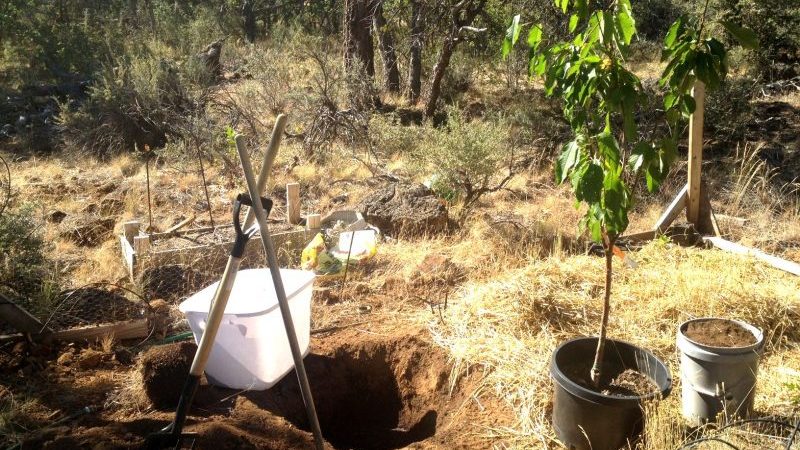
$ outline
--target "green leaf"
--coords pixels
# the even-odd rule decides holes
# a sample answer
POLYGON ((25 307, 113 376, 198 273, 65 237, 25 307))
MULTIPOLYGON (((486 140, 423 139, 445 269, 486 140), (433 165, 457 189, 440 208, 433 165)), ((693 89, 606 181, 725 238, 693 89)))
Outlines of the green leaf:
POLYGON ((580 148, 576 139, 563 146, 561 154, 557 160, 556 165, 556 180, 559 185, 564 182, 572 169, 576 166, 580 158, 580 148))
POLYGON ((584 217, 581 221, 581 225, 587 229, 595 242, 602 242, 603 212, 599 204, 593 204, 589 209, 584 217))
POLYGON ((618 171, 607 171, 603 183, 603 200, 602 204, 606 227, 608 232, 615 234, 620 234, 627 228, 628 222, 627 211, 629 207, 629 198, 628 191, 622 180, 618 171))
POLYGON ((638 172, 644 163, 645 159, 644 154, 638 154, 634 153, 629 157, 628 162, 628 166, 630 171, 634 173, 638 172))
POLYGON ((546 70, 546 59, 544 55, 538 54, 534 58, 530 60, 529 67, 529 74, 534 75, 540 76, 544 74, 546 70))
POLYGON ((647 164, 653 157, 654 150, 653 145, 649 142, 641 141, 634 146, 633 150, 628 162, 630 170, 635 173, 639 171, 643 165, 647 164))
POLYGON ((756 50, 759 46, 758 36, 751 30, 740 26, 730 21, 720 21, 720 23, 745 49, 756 50))
POLYGON ((608 128, 607 130, 597 136, 597 142, 599 151, 608 167, 616 168, 619 164, 620 158, 620 150, 615 138, 608 128))
POLYGON ((520 15, 518 14, 513 17, 511 24, 507 30, 505 37, 503 41, 501 50, 503 59, 506 59, 511 50, 518 40, 521 29, 519 22, 520 20, 520 15))
POLYGON ((665 138, 660 143, 660 147, 657 153, 657 158, 653 158, 649 163, 646 172, 645 172, 647 187, 650 192, 655 192, 659 187, 668 174, 670 166, 677 156, 677 143, 671 138, 665 138))
POLYGON ((696 107, 696 100, 690 95, 686 94, 682 96, 682 112, 687 116, 691 114, 695 111, 696 107))
POLYGON ((672 108, 675 104, 679 96, 674 93, 670 92, 670 93, 666 94, 664 100, 664 104, 665 110, 668 110, 672 108))
POLYGON ((570 16, 569 23, 569 29, 570 33, 574 32, 579 22, 579 18, 578 14, 574 14, 570 16))
POLYGON ((681 28, 683 23, 683 18, 681 17, 674 22, 669 29, 665 38, 664 43, 665 48, 671 48, 676 39, 681 28))
POLYGON ((607 40, 613 40, 615 36, 615 32, 614 17, 612 13, 608 11, 603 11, 601 14, 602 19, 601 24, 602 34, 600 42, 603 43, 607 40))
POLYGON ((631 15, 628 12, 622 11, 617 14, 618 27, 622 35, 624 43, 627 45, 630 44, 632 38, 636 31, 635 26, 635 22, 631 15))
POLYGON ((584 19, 588 12, 588 0, 573 0, 573 6, 579 18, 579 21, 584 19))
POLYGON ((695 62, 695 66, 693 70, 698 79, 702 81, 707 84, 708 76, 708 65, 706 64, 708 55, 702 52, 697 54, 695 62))
POLYGON ((629 87, 625 87, 623 94, 622 103, 623 125, 623 129, 625 137, 630 143, 636 140, 637 128, 634 116, 634 111, 636 99, 636 94, 635 90, 629 87))
POLYGON ((532 26, 528 34, 527 41, 528 46, 533 49, 537 49, 541 42, 543 34, 542 27, 540 24, 532 26))
POLYGON ((603 189, 604 172, 602 167, 596 162, 593 161, 586 165, 584 170, 576 171, 577 179, 573 179, 573 186, 575 190, 576 199, 590 203, 596 203, 600 201, 603 189))

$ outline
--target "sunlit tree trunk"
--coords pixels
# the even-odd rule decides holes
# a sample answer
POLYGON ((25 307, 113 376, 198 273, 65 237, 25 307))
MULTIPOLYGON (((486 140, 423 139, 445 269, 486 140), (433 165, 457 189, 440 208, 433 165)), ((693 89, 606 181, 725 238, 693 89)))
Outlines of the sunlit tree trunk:
POLYGON ((453 6, 450 13, 452 22, 450 30, 444 42, 436 64, 434 67, 425 107, 425 117, 432 118, 435 112, 438 100, 441 94, 441 84, 455 49, 457 45, 462 39, 461 35, 464 27, 467 27, 473 22, 475 18, 483 9, 486 0, 476 0, 472 1, 462 0, 453 6))
POLYGON ((590 373, 590 377, 595 387, 599 389, 602 376, 604 355, 610 309, 610 302, 612 282, 612 271, 613 253, 616 237, 610 235, 604 231, 603 234, 603 240, 605 256, 606 269, 606 273, 603 310, 597 347, 594 362, 590 373))

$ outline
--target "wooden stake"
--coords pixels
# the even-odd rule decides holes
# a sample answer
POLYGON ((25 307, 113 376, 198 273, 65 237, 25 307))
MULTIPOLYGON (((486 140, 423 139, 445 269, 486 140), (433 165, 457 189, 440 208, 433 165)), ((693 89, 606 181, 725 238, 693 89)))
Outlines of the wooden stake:
POLYGON ((306 228, 310 230, 321 229, 321 214, 309 214, 306 218, 306 228))
POLYGON ((760 260, 778 269, 800 276, 800 264, 780 258, 776 256, 770 255, 760 250, 744 246, 740 244, 729 241, 719 237, 704 237, 704 241, 711 244, 715 247, 728 252, 741 255, 748 255, 760 260))
POLYGON ((135 254, 140 256, 149 251, 150 247, 150 236, 135 236, 133 246, 135 254))
POLYGON ((654 227, 656 231, 663 233, 672 223, 683 210, 685 208, 687 197, 688 185, 683 187, 672 202, 657 221, 654 227))
MULTIPOLYGON (((166 235, 171 235, 194 221, 196 218, 196 214, 192 214, 191 216, 183 220, 177 224, 171 227, 162 234, 166 235)), ((210 227, 213 231, 214 226, 212 221, 212 226, 210 227)))
POLYGON ((297 183, 290 183, 286 185, 287 207, 287 220, 289 224, 295 225, 300 222, 300 185, 297 183))
POLYGON ((721 232, 714 214, 712 206, 708 197, 708 191, 706 188, 705 183, 701 183, 701 198, 698 222, 696 225, 696 229, 701 233, 705 235, 721 236, 721 232))
POLYGON ((47 339, 54 341, 92 341, 103 338, 111 334, 117 340, 132 339, 140 339, 148 336, 149 332, 149 327, 146 319, 139 319, 111 324, 90 326, 81 328, 70 329, 54 332, 48 335, 47 339))
POLYGON ((701 173, 703 154, 704 101, 705 99, 705 85, 699 80, 695 82, 692 94, 696 104, 696 108, 690 119, 689 153, 688 162, 688 194, 687 217, 688 221, 698 227, 700 220, 701 194, 701 173))
POLYGON ((123 223, 123 233, 127 241, 132 245, 134 237, 138 235, 140 230, 141 224, 139 221, 131 221, 123 223))

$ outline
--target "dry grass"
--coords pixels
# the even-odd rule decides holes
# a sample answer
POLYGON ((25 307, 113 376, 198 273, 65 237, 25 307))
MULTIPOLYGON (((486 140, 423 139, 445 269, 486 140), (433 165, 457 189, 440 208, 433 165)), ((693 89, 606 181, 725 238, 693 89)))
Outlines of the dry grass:
MULTIPOLYGON (((551 172, 519 175, 502 191, 486 197, 463 229, 451 235, 382 243, 375 261, 351 274, 343 290, 337 282, 330 286, 338 301, 324 305, 315 300, 313 329, 357 324, 368 333, 395 333, 427 323, 436 341, 450 352, 454 362, 453 379, 467 370, 480 367, 489 375, 473 395, 499 397, 517 419, 506 426, 480 430, 488 441, 500 448, 558 448, 550 424, 552 386, 548 374, 551 352, 564 338, 596 334, 603 280, 603 260, 583 255, 583 242, 575 237, 582 210, 576 210, 568 187, 553 187, 551 172), (413 286, 415 272, 427 255, 443 254, 468 275, 463 285, 430 292, 428 300, 438 302, 447 294, 450 307, 435 315, 419 298, 421 288, 413 286)), ((634 270, 616 262, 611 335, 649 349, 668 363, 676 380, 672 396, 649 410, 646 450, 674 449, 684 438, 679 412, 680 383, 674 341, 678 323, 695 316, 714 315, 744 319, 764 329, 769 343, 760 370, 756 409, 761 414, 797 415, 797 402, 786 389, 800 375, 800 330, 793 324, 800 319, 800 280, 751 260, 713 250, 687 249, 659 240, 630 256, 639 264, 634 270)), ((115 180, 128 185, 118 223, 132 219, 147 221, 145 174, 141 163, 126 155, 106 163, 54 159, 22 161, 12 166, 12 181, 21 198, 44 201, 43 215, 54 208, 78 215, 88 202, 94 201, 91 184, 101 180, 115 180), (53 193, 42 184, 57 179, 77 189, 78 194, 53 193)), ((750 219, 744 226, 725 226, 732 237, 746 244, 800 241, 800 207, 775 213, 766 171, 752 147, 746 147, 730 183, 713 199, 720 212, 750 219)), ((268 192, 279 193, 287 182, 300 182, 304 198, 303 214, 356 205, 372 187, 364 181, 371 176, 365 166, 351 159, 351 150, 337 146, 326 165, 292 162, 304 153, 298 140, 288 140, 280 151, 268 192)), ((196 215, 205 222, 204 197, 196 168, 151 168, 155 226, 165 230, 180 216, 196 215)), ((124 276, 117 243, 114 239, 90 250, 57 239, 57 225, 42 222, 46 235, 55 241, 53 254, 71 264, 64 276, 74 287, 92 281, 116 281, 124 276)), ((231 197, 243 188, 242 181, 218 165, 206 167, 214 217, 220 224, 229 222, 231 197)), ((147 408, 137 370, 123 373, 122 387, 107 402, 122 414, 139 415, 147 408)), ((665 205, 644 205, 632 219, 630 230, 648 229, 665 205)), ((505 97, 502 80, 477 77, 478 83, 496 87, 475 98, 490 103, 492 96, 505 97)), ((403 155, 393 155, 386 167, 389 172, 403 174, 415 171, 403 155)), ((645 77, 658 76, 658 63, 645 62, 637 69, 645 77)), ((253 83, 243 83, 234 100, 243 99, 253 83)), ((775 247, 783 256, 800 260, 800 254, 775 247)), ((290 118, 289 130, 298 131, 290 118)), ((258 168, 260 155, 253 160, 258 168)))
MULTIPOLYGON (((548 369, 552 350, 563 340, 580 335, 595 335, 602 291, 603 260, 589 256, 550 257, 502 274, 490 281, 467 283, 453 299, 443 322, 432 322, 431 329, 437 342, 449 349, 459 370, 476 365, 492 369, 486 380, 488 387, 514 410, 518 422, 505 430, 490 430, 513 448, 548 448, 556 446, 549 422, 551 391, 548 369)), ((610 335, 649 349, 669 364, 676 381, 675 392, 663 406, 678 412, 679 375, 674 343, 677 326, 686 319, 711 315, 744 319, 764 329, 768 341, 756 404, 758 410, 765 413, 786 413, 786 394, 779 381, 781 370, 800 368, 800 331, 793 325, 800 317, 800 279, 766 267, 752 260, 712 250, 682 248, 657 240, 630 256, 639 263, 636 269, 616 267, 610 335)), ((658 433, 679 425, 671 419, 658 433)), ((659 446, 654 441, 645 448, 659 449, 675 447, 659 446)))

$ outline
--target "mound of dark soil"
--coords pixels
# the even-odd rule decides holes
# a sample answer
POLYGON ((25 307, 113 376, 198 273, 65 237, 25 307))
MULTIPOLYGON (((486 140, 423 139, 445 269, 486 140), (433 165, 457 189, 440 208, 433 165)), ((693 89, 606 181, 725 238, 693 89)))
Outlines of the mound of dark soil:
POLYGON ((433 234, 445 231, 448 226, 448 212, 442 203, 433 193, 430 189, 420 184, 392 183, 370 194, 363 202, 360 208, 367 222, 376 226, 383 232, 390 235, 406 235, 433 234))
POLYGON ((143 354, 140 361, 143 386, 144 392, 154 407, 164 409, 174 408, 177 404, 196 351, 197 347, 193 342, 181 342, 151 348, 143 354))

